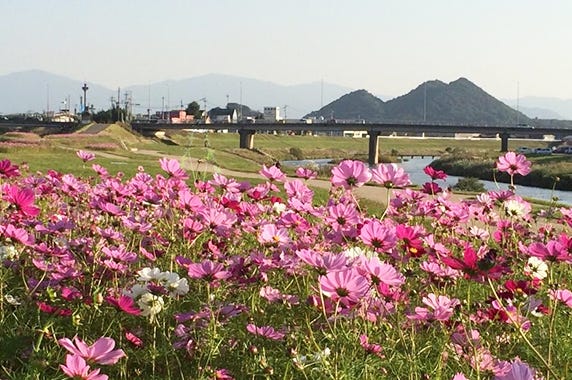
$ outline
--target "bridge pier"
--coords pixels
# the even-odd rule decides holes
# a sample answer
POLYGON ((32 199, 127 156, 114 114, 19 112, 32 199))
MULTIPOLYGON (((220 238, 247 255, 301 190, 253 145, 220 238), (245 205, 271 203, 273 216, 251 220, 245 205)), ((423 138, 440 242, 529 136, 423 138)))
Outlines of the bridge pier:
POLYGON ((380 132, 373 131, 369 131, 369 139, 368 158, 368 162, 370 166, 375 165, 379 163, 379 141, 378 137, 380 136, 380 132))
POLYGON ((501 139, 501 152, 507 152, 508 150, 508 145, 509 133, 505 132, 501 132, 499 135, 501 139))
POLYGON ((254 147, 254 137, 255 131, 253 130, 240 129, 238 132, 239 134, 239 147, 242 148, 252 150, 254 147))

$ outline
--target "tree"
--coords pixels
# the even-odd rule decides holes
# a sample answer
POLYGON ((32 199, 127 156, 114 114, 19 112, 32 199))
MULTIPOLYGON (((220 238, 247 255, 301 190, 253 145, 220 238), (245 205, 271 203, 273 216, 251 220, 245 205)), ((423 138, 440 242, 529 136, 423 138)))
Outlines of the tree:
POLYGON ((186 111, 187 115, 192 115, 196 118, 194 119, 200 119, 202 116, 202 111, 200 110, 200 106, 196 101, 192 101, 194 102, 189 103, 185 111, 186 111))

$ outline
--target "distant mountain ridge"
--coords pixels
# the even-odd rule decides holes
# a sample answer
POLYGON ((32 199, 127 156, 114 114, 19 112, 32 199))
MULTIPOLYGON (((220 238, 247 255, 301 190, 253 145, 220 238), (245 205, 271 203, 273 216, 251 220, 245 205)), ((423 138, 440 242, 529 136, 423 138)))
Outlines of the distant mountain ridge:
POLYGON ((446 123, 453 122, 487 124, 507 124, 528 123, 532 120, 525 115, 513 109, 484 91, 466 78, 460 78, 447 84, 438 80, 427 81, 406 94, 385 102, 364 90, 359 90, 345 95, 317 111, 313 112, 305 116, 329 119, 361 119, 371 122, 425 122, 446 123))
MULTIPOLYGON (((202 109, 206 104, 208 109, 219 106, 224 107, 228 102, 242 103, 254 110, 263 110, 263 106, 278 106, 283 110, 286 105, 287 117, 299 117, 321 106, 322 98, 325 104, 351 91, 350 88, 328 83, 315 82, 296 85, 282 85, 271 82, 235 76, 219 74, 210 74, 179 80, 168 80, 150 84, 122 87, 120 95, 122 103, 126 92, 130 92, 134 106, 134 113, 146 114, 149 107, 152 113, 168 108, 175 109, 197 100, 202 109)), ((63 100, 70 96, 72 109, 79 108, 80 98, 83 94, 81 88, 84 82, 38 70, 31 70, 0 76, 0 113, 4 114, 45 111, 49 105, 50 110, 58 110, 63 100)), ((117 89, 111 89, 87 81, 89 88, 87 93, 88 103, 93 104, 96 110, 107 109, 111 106, 111 97, 117 98, 117 89)))

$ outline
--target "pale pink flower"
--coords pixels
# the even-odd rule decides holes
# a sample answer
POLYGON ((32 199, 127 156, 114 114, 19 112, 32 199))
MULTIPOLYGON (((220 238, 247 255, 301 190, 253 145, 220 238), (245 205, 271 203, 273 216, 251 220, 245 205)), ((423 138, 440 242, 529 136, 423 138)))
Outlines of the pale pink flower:
POLYGON ((187 265, 187 268, 189 277, 197 279, 204 279, 210 282, 216 280, 226 279, 230 277, 231 273, 225 269, 221 263, 216 263, 210 260, 206 260, 200 263, 191 263, 187 265))
POLYGON ((258 235, 258 241, 262 244, 280 245, 284 245, 290 242, 290 238, 288 235, 288 231, 284 228, 278 228, 274 223, 269 223, 262 226, 258 235))
POLYGON ((559 301, 567 305, 568 307, 572 308, 572 293, 570 290, 566 289, 561 289, 557 290, 549 290, 549 294, 550 298, 554 300, 559 301))
POLYGON ((531 169, 531 162, 527 160, 525 156, 521 154, 517 154, 511 151, 512 152, 507 152, 504 156, 500 156, 496 164, 497 169, 502 172, 506 172, 510 175, 519 174, 525 176, 530 173, 531 169))
POLYGON ((331 183, 335 186, 341 186, 347 189, 349 189, 362 186, 370 180, 372 176, 371 172, 367 166, 361 161, 345 160, 332 169, 331 183))
POLYGON ((90 380, 108 380, 108 376, 100 373, 100 368, 96 369, 90 372, 90 366, 86 362, 82 356, 78 355, 72 355, 68 354, 66 357, 66 365, 60 365, 60 367, 65 374, 69 377, 73 379, 90 380))
POLYGON ((388 164, 378 164, 377 168, 371 169, 372 177, 372 181, 381 185, 387 188, 404 187, 410 185, 411 183, 409 176, 404 170, 403 168, 393 163, 388 164))
POLYGON ((76 336, 73 338, 73 342, 67 338, 58 339, 58 343, 72 354, 77 355, 88 361, 94 362, 101 365, 111 365, 117 363, 118 360, 125 356, 124 351, 120 349, 114 350, 115 342, 112 338, 104 337, 99 338, 93 345, 89 346, 83 341, 76 336))
POLYGON ((80 150, 76 152, 76 154, 84 163, 95 159, 95 154, 90 152, 82 151, 84 150, 80 150))
POLYGON ((400 273, 391 265, 380 261, 378 257, 372 257, 374 258, 364 259, 361 266, 358 270, 367 276, 374 285, 382 283, 389 286, 399 286, 405 283, 405 277, 400 273))
POLYGON ((537 379, 536 374, 534 369, 530 368, 527 364, 523 362, 517 357, 514 361, 510 363, 511 365, 510 372, 506 373, 507 374, 495 376, 493 380, 533 380, 537 379))
POLYGON ((184 170, 180 167, 180 163, 174 159, 163 158, 159 160, 160 164, 162 170, 166 171, 170 177, 179 179, 183 180, 188 178, 188 176, 184 170))
POLYGON ((414 315, 408 315, 408 318, 418 320, 424 320, 429 321, 433 320, 442 321, 448 321, 453 314, 456 306, 460 305, 460 301, 457 299, 450 299, 445 296, 437 296, 431 292, 427 297, 423 297, 423 303, 430 308, 426 308, 416 307, 414 315))
POLYGON ((385 357, 382 353, 382 347, 378 344, 369 343, 369 339, 367 335, 363 334, 359 337, 361 347, 367 352, 372 354, 381 358, 385 357))
POLYGON ((264 164, 262 168, 259 172, 261 175, 272 181, 284 182, 286 180, 286 176, 281 170, 281 169, 274 165, 267 168, 264 164))
POLYGON ((307 180, 311 179, 315 179, 317 177, 317 173, 314 171, 308 168, 299 167, 296 171, 296 175, 301 178, 307 179, 307 180))

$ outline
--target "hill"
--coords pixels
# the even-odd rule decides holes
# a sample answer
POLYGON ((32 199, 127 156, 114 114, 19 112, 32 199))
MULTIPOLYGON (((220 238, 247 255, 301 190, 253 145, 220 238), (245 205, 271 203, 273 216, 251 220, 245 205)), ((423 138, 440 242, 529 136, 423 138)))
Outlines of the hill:
POLYGON ((350 93, 318 110, 306 116, 330 118, 334 114, 336 119, 356 119, 357 115, 369 122, 420 122, 451 123, 506 124, 529 123, 530 119, 526 115, 519 113, 495 98, 465 78, 460 78, 447 84, 438 80, 427 81, 405 95, 384 102, 363 90, 350 93))

